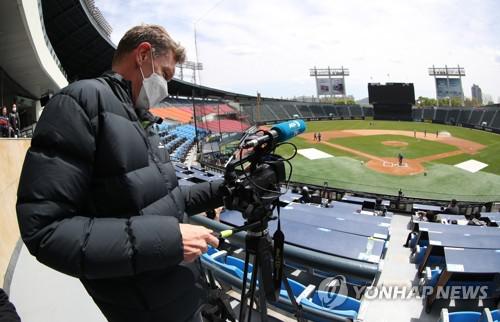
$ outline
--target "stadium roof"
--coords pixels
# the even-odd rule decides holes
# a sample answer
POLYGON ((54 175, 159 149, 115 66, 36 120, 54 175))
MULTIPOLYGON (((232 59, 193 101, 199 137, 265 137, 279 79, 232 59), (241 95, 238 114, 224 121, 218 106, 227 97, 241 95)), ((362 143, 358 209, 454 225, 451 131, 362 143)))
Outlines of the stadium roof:
POLYGON ((33 99, 38 99, 44 93, 50 90, 54 90, 64 86, 66 82, 60 70, 53 71, 49 71, 51 66, 57 68, 53 60, 51 65, 46 58, 53 59, 47 51, 47 56, 42 55, 45 53, 41 47, 37 45, 45 40, 36 33, 36 28, 40 21, 39 15, 28 15, 31 11, 29 5, 10 0, 8 1, 0 1, 0 34, 1 38, 0 61, 1 66, 0 71, 3 79, 8 79, 5 83, 3 95, 10 94, 19 95, 33 99))
POLYGON ((191 97, 194 91, 194 97, 213 98, 218 98, 238 100, 239 99, 254 99, 256 97, 247 95, 230 92, 199 85, 195 85, 191 83, 177 79, 173 79, 169 84, 169 91, 170 95, 179 96, 191 97))
POLYGON ((52 45, 70 81, 87 78, 95 77, 110 69, 112 57, 115 48, 105 31, 97 21, 98 17, 94 17, 96 12, 92 9, 93 1, 85 0, 42 0, 43 17, 46 31, 52 45))

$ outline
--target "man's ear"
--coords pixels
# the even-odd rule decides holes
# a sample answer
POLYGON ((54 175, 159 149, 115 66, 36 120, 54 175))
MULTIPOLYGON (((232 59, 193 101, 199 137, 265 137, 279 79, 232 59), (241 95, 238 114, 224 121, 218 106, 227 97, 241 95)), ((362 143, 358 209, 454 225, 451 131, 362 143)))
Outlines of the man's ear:
POLYGON ((136 52, 135 56, 136 62, 138 66, 142 66, 143 62, 151 55, 150 52, 152 49, 151 43, 147 42, 141 42, 136 48, 136 52))

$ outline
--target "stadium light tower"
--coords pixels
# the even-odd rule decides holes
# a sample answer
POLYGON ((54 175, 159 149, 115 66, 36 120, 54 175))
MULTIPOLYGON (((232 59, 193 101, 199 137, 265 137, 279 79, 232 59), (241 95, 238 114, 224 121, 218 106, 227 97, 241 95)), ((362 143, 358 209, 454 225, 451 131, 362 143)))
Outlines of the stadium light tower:
POLYGON ((465 69, 459 65, 455 68, 450 68, 446 64, 444 68, 437 68, 433 65, 432 67, 428 68, 429 76, 433 76, 435 81, 436 91, 436 98, 439 106, 439 99, 448 99, 449 106, 451 106, 451 97, 460 97, 463 106, 464 102, 464 94, 462 84, 462 77, 465 76, 465 69))
POLYGON ((192 70, 193 74, 193 83, 196 84, 196 71, 200 71, 203 70, 203 64, 198 62, 188 61, 187 61, 182 64, 177 64, 177 67, 179 67, 180 76, 181 80, 184 80, 184 71, 185 69, 192 70))
POLYGON ((331 69, 329 65, 328 68, 315 68, 310 69, 310 76, 314 77, 316 82, 317 90, 317 97, 319 101, 320 96, 327 96, 334 97, 338 96, 342 97, 346 100, 346 96, 345 77, 350 75, 349 69, 343 67, 339 68, 332 68, 331 69))

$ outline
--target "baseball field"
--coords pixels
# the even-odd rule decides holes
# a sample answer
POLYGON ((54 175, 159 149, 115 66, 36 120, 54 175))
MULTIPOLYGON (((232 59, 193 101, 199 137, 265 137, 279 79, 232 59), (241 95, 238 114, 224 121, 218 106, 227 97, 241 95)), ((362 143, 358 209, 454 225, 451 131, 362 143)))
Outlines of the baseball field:
MULTIPOLYGON (((292 181, 322 185, 327 182, 328 186, 351 190, 396 195, 400 188, 406 196, 423 198, 447 200, 454 198, 466 201, 493 201, 500 200, 500 135, 472 129, 428 123, 377 121, 369 120, 307 121, 307 131, 299 136, 289 141, 296 145, 299 153, 292 161, 293 168, 292 181), (321 133, 321 141, 316 140, 314 133, 321 133)), ((278 152, 284 156, 290 156, 292 149, 286 145, 279 148, 278 152)))

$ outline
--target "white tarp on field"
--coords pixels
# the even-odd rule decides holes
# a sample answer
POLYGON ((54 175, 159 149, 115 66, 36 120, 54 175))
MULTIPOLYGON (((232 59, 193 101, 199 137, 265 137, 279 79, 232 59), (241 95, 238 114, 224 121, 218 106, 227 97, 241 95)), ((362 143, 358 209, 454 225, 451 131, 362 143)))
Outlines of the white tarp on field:
POLYGON ((472 159, 455 165, 455 167, 457 167, 470 172, 473 173, 475 173, 488 166, 489 165, 472 159))
POLYGON ((297 152, 301 155, 309 159, 310 160, 314 160, 319 159, 330 158, 334 156, 314 148, 308 148, 306 149, 299 149, 297 152))

